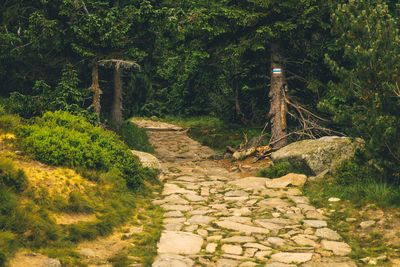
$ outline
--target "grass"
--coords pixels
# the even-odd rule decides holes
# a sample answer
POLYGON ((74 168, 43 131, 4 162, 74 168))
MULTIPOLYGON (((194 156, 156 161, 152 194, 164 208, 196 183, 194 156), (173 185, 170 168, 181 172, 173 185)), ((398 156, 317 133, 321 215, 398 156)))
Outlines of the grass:
MULTIPOLYGON (((227 145, 236 148, 245 143, 245 135, 249 141, 260 134, 262 129, 261 127, 244 127, 240 125, 227 123, 222 121, 218 118, 206 116, 183 118, 185 117, 167 116, 165 118, 157 119, 157 120, 174 124, 181 126, 183 128, 189 129, 188 134, 190 137, 198 141, 202 144, 210 147, 219 152, 225 151, 227 145)), ((137 119, 146 119, 144 118, 134 118, 137 119)), ((263 143, 259 145, 265 145, 263 143)))
MULTIPOLYGON (((98 183, 89 182, 73 171, 59 170, 62 168, 47 168, 36 166, 42 170, 27 175, 28 181, 32 181, 26 190, 18 192, 11 188, 1 187, 0 198, 0 226, 2 230, 0 234, 0 267, 20 246, 40 251, 50 256, 59 258, 64 266, 80 266, 82 259, 74 250, 78 242, 85 240, 92 240, 100 236, 108 235, 117 227, 128 223, 145 224, 140 243, 139 255, 143 257, 143 262, 151 262, 156 252, 155 249, 161 230, 162 213, 158 208, 151 205, 150 200, 154 191, 160 191, 159 183, 147 184, 146 190, 132 191, 127 189, 122 179, 112 173, 99 173, 98 183), (58 225, 53 218, 53 214, 64 214, 62 213, 79 214, 96 214, 97 219, 93 221, 86 221, 68 225, 58 225), (57 177, 48 173, 57 173, 57 177), (42 182, 47 178, 47 184, 42 182), (62 192, 71 192, 66 194, 62 192)), ((14 167, 10 168, 16 172, 22 171, 14 167)), ((30 166, 28 170, 32 170, 36 167, 30 166)))

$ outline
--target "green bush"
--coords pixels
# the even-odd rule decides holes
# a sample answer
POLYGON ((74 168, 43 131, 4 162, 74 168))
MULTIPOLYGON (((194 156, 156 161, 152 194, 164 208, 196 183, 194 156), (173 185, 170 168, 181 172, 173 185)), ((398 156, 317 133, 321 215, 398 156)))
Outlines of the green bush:
POLYGON ((290 162, 286 161, 282 162, 280 162, 275 164, 268 168, 263 168, 258 171, 257 176, 261 177, 276 178, 283 176, 289 173, 299 173, 308 174, 307 171, 303 170, 299 170, 299 169, 294 167, 290 162))
POLYGON ((17 169, 14 165, 12 161, 4 158, 0 156, 0 186, 5 186, 13 189, 17 191, 22 191, 27 188, 28 181, 24 172, 22 169, 17 169))
POLYGON ((103 130, 100 126, 93 126, 82 116, 76 116, 64 111, 57 111, 55 112, 47 112, 41 117, 36 119, 33 124, 19 127, 18 134, 20 138, 20 145, 25 152, 32 155, 38 160, 51 165, 74 167, 81 167, 98 170, 109 171, 113 169, 117 169, 125 180, 130 188, 137 188, 142 182, 144 178, 144 171, 137 159, 129 150, 127 146, 120 140, 116 134, 110 131, 103 130))
POLYGON ((141 151, 149 153, 153 153, 154 149, 148 140, 148 137, 145 131, 134 124, 134 123, 127 121, 128 122, 124 122, 119 132, 119 134, 124 142, 128 145, 130 149, 135 150, 141 151))

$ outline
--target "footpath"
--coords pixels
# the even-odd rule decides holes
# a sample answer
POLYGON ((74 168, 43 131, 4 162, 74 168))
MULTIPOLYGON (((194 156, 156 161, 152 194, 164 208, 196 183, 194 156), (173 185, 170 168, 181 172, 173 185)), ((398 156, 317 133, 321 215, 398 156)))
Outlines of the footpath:
POLYGON ((158 254, 152 267, 215 266, 242 266, 293 267, 297 266, 312 267, 353 267, 357 265, 348 257, 352 249, 344 242, 339 234, 330 229, 323 211, 312 206, 298 187, 273 184, 266 186, 266 178, 252 177, 243 178, 223 168, 216 162, 207 158, 214 153, 210 148, 201 145, 187 136, 179 127, 166 123, 147 121, 135 121, 140 126, 147 129, 150 141, 155 146, 155 156, 159 158, 163 167, 165 184, 162 194, 154 202, 165 210, 164 228, 158 246, 158 254))

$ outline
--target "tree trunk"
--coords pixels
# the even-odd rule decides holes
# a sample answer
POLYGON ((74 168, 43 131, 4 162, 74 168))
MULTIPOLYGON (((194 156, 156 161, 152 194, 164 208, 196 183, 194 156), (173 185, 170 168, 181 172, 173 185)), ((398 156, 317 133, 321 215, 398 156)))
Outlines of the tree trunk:
POLYGON ((287 110, 287 106, 285 98, 285 90, 286 82, 281 57, 279 53, 279 47, 275 42, 271 46, 271 86, 269 94, 270 100, 270 109, 269 113, 271 124, 271 132, 272 136, 270 142, 277 142, 274 144, 274 148, 280 148, 287 145, 287 138, 285 137, 287 134, 287 125, 286 120, 287 110), (277 70, 280 69, 280 72, 277 70), (274 69, 276 70, 274 73, 274 69))
POLYGON ((101 96, 102 92, 99 85, 99 81, 98 68, 97 59, 93 61, 92 70, 92 83, 89 89, 93 91, 93 98, 92 103, 89 107, 89 109, 93 108, 94 112, 100 115, 101 108, 101 104, 100 99, 101 101, 101 96))
POLYGON ((122 69, 117 65, 115 66, 114 73, 114 96, 112 105, 111 116, 111 120, 119 130, 121 126, 123 121, 122 110, 123 112, 123 106, 122 102, 123 96, 123 86, 122 73, 122 69))

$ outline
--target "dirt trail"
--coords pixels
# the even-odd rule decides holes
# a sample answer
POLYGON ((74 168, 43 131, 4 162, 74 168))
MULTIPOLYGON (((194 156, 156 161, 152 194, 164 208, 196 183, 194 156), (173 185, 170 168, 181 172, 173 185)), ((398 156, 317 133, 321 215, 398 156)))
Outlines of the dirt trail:
POLYGON ((154 267, 183 266, 265 266, 273 267, 296 266, 357 266, 348 256, 351 250, 338 234, 328 227, 323 211, 311 206, 308 199, 301 195, 301 191, 295 187, 289 187, 278 189, 266 188, 265 178, 251 177, 243 178, 222 168, 215 162, 206 158, 214 152, 191 139, 178 127, 169 124, 147 121, 137 121, 141 127, 147 128, 151 143, 155 146, 156 156, 161 160, 164 171, 165 186, 160 198, 154 201, 165 209, 164 229, 158 247, 158 255, 153 265, 154 267))

